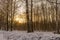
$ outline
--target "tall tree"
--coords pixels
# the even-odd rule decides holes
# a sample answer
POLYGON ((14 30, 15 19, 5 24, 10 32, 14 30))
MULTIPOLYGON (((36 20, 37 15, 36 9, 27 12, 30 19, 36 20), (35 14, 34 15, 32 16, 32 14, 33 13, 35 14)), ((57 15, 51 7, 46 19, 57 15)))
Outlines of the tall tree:
POLYGON ((27 21, 27 29, 29 33, 30 31, 29 21, 29 17, 28 6, 28 0, 26 0, 26 9, 27 21))
POLYGON ((32 20, 33 14, 33 10, 32 12, 33 8, 33 0, 31 0, 31 24, 30 29, 31 27, 31 32, 33 32, 33 18, 32 20))
POLYGON ((7 32, 9 30, 8 21, 8 16, 9 12, 8 14, 9 10, 8 11, 9 4, 9 0, 7 0, 7 30, 6 28, 7 32))
POLYGON ((56 23, 57 33, 60 33, 59 31, 58 20, 58 9, 57 11, 58 5, 57 7, 58 3, 57 5, 57 0, 56 1, 56 23))

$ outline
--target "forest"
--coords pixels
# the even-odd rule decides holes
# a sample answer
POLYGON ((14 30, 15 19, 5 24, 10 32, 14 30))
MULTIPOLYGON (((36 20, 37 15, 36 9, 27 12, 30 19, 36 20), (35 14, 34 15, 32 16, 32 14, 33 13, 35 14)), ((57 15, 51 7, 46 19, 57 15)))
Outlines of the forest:
POLYGON ((0 0, 0 30, 4 30, 9 31, 18 30, 22 31, 20 30, 29 32, 40 31, 57 31, 58 34, 60 31, 60 0, 0 0))

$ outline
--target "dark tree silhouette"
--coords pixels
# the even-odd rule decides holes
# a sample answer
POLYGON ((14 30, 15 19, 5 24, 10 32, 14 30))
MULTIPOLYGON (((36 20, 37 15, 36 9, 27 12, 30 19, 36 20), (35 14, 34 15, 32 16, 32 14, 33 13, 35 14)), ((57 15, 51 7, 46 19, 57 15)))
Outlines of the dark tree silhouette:
POLYGON ((27 21, 27 31, 30 32, 31 30, 30 31, 29 20, 29 14, 28 10, 29 12, 28 7, 28 0, 26 0, 26 9, 27 21))
POLYGON ((9 4, 9 0, 7 0, 7 30, 6 28, 7 32, 9 30, 8 21, 8 16, 9 12, 8 14, 9 10, 8 11, 9 4))

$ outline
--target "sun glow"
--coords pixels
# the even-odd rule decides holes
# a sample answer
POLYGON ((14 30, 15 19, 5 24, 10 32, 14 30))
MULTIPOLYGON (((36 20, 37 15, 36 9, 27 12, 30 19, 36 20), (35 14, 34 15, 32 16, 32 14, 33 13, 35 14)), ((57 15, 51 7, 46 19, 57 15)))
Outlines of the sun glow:
POLYGON ((20 16, 15 16, 14 21, 18 22, 19 23, 26 23, 26 22, 25 18, 19 17, 20 16))

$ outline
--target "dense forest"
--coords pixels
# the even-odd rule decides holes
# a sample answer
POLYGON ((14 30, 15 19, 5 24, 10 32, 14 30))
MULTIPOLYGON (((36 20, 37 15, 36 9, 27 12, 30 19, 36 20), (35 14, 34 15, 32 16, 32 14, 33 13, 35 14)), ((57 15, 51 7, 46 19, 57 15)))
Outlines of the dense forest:
POLYGON ((60 26, 60 2, 59 4, 60 0, 0 0, 0 29, 3 30, 9 31, 16 30, 21 30, 25 31, 25 30, 29 32, 38 31, 55 31, 59 32, 60 26))

